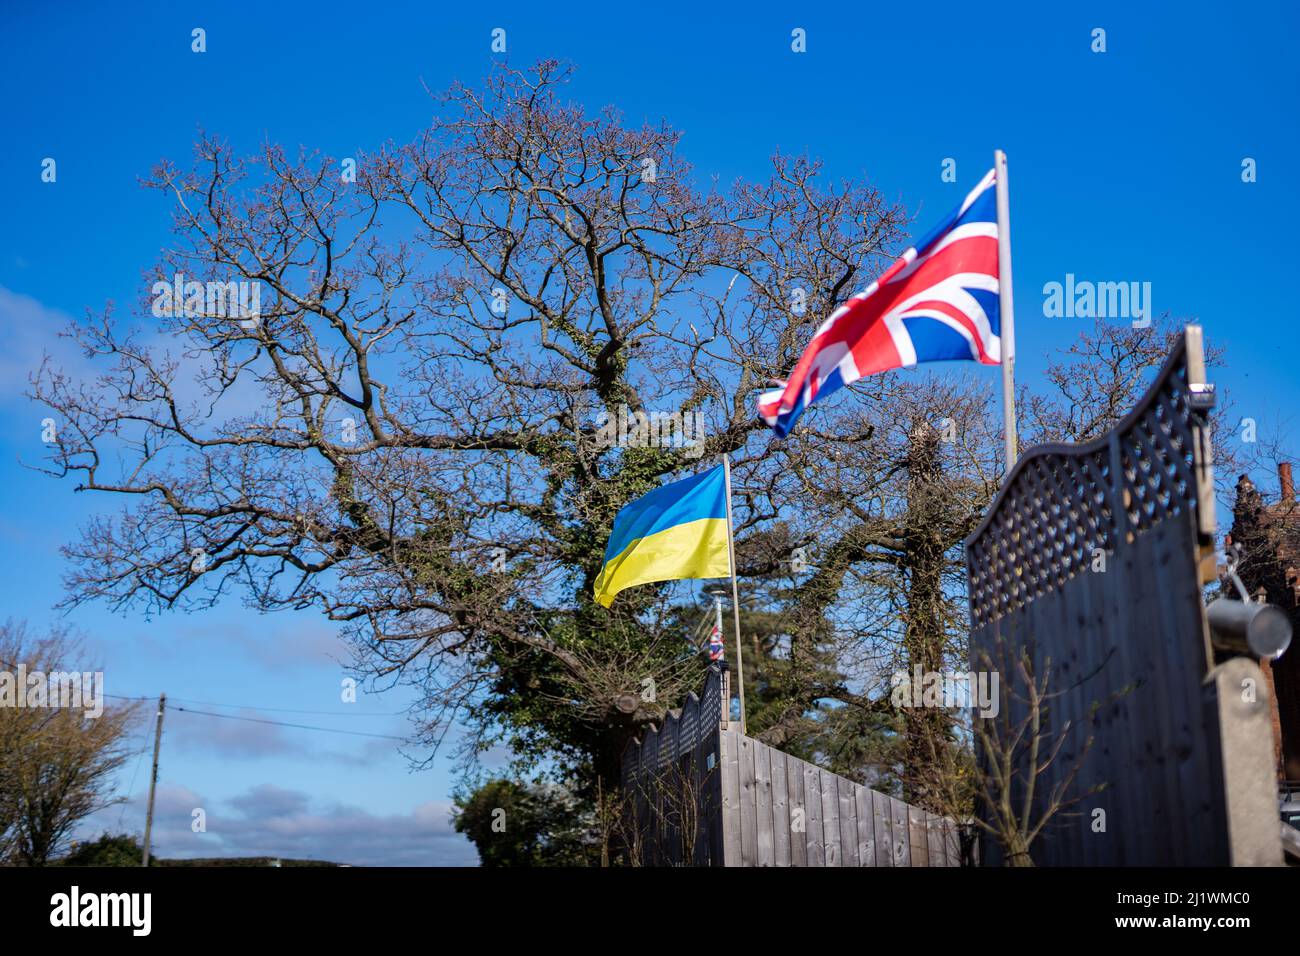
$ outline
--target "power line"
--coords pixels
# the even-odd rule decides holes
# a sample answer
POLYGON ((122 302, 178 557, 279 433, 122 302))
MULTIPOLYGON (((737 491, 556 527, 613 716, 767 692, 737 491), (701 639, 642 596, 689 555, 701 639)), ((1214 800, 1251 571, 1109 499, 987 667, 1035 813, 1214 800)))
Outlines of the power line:
MULTIPOLYGON (((257 711, 341 717, 392 717, 403 716, 403 712, 359 713, 343 713, 336 711, 267 707, 255 705, 224 703, 172 697, 168 699, 197 705, 222 707, 257 711)), ((121 700, 134 701, 153 701, 153 697, 115 695, 105 693, 103 696, 121 700)))
POLYGON ((278 726, 348 735, 368 737, 372 738, 405 741, 405 737, 312 726, 233 715, 208 712, 182 707, 177 707, 172 709, 182 712, 218 718, 243 721, 278 726))
POLYGON ((290 713, 325 716, 352 717, 392 717, 403 716, 403 712, 357 713, 342 713, 337 711, 323 710, 312 710, 270 707, 265 707, 254 705, 240 705, 180 698, 172 698, 187 703, 200 705, 255 710, 267 712, 290 713))
MULTIPOLYGON (((136 761, 131 780, 126 792, 129 795, 134 792, 134 786, 140 765, 146 752, 146 748, 142 747, 136 761)), ((122 808, 119 817, 117 829, 121 830, 124 817, 127 807, 127 802, 123 799, 122 808)))
MULTIPOLYGON (((184 707, 173 707, 176 711, 205 716, 322 732, 390 740, 405 741, 405 737, 314 726, 196 710, 184 707)), ((315 711, 254 707, 243 705, 208 703, 205 706, 218 706, 237 707, 245 709, 294 713, 304 713, 333 716, 400 716, 400 713, 372 714, 341 714, 331 711, 315 711)), ((153 697, 129 696, 104 693, 102 696, 118 700, 131 701, 154 701, 153 697)), ((176 701, 181 698, 171 698, 176 701)))
MULTIPOLYGON (((403 716, 403 712, 359 713, 343 713, 336 711, 267 707, 257 705, 235 704, 173 697, 172 700, 201 705, 270 712, 301 714, 320 716, 345 717, 392 717, 403 716)), ((151 696, 138 696, 111 694, 104 692, 101 696, 118 700, 138 702, 157 700, 151 696)), ((20 665, 0 658, 0 664, 11 670, 17 670, 20 665)))

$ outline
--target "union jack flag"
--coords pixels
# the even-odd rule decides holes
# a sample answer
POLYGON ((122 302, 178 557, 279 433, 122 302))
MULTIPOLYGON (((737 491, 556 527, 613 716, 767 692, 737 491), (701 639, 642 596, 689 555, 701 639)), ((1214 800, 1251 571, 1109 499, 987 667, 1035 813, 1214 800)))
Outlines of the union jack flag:
POLYGON ((879 279, 838 307, 816 332, 787 381, 759 397, 759 415, 782 437, 787 436, 807 406, 864 376, 932 360, 971 360, 996 366, 1001 358, 997 211, 995 170, 990 170, 959 207, 922 241, 905 252, 879 279))
POLYGON ((721 661, 724 657, 724 646, 720 630, 716 624, 712 628, 708 643, 709 661, 721 661))

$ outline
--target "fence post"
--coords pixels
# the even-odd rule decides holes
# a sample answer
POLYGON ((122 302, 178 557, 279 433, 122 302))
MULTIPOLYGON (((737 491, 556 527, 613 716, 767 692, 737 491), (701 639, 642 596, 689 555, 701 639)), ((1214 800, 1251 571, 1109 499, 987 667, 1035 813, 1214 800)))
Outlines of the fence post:
POLYGON ((1216 711, 1228 832, 1229 864, 1235 866, 1282 866, 1283 856, 1280 835, 1282 825, 1278 811, 1269 690, 1261 670, 1255 662, 1246 657, 1235 657, 1212 669, 1206 681, 1207 706, 1216 711))

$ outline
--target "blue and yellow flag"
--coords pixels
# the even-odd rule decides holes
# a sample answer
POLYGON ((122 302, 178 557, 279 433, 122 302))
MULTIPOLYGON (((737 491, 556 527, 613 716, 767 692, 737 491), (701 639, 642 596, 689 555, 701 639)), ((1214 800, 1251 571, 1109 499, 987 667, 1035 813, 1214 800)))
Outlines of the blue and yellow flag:
POLYGON ((617 513, 605 554, 603 567, 594 587, 596 601, 608 608, 618 592, 635 585, 677 579, 730 577, 725 477, 723 465, 702 474, 666 485, 626 505, 617 513))

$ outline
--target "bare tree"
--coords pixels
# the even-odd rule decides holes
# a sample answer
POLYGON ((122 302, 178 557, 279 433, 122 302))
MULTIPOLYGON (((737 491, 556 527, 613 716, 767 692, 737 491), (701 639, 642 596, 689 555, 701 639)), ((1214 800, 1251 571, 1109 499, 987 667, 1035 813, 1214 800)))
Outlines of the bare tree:
POLYGON ((68 701, 59 693, 31 701, 32 686, 17 687, 18 669, 47 683, 52 677, 84 672, 79 643, 65 631, 56 629, 42 637, 34 637, 23 624, 7 623, 0 627, 0 668, 5 671, 13 692, 29 696, 20 706, 16 699, 0 701, 0 863, 40 866, 63 847, 76 824, 94 812, 121 800, 112 795, 113 775, 132 753, 127 744, 136 711, 132 704, 105 706, 99 716, 88 716, 86 699, 68 701))
MULTIPOLYGON (((974 750, 936 747, 926 769, 933 774, 930 789, 932 804, 968 831, 983 831, 998 843, 1008 866, 1033 866, 1031 848, 1045 830, 1075 816, 1072 810, 1081 800, 1106 788, 1106 782, 1080 790, 1075 782, 1096 739, 1086 726, 1075 727, 1073 720, 1053 721, 1051 703, 1066 691, 1050 689, 1052 666, 1048 657, 1037 674, 1026 649, 1016 650, 999 641, 995 657, 983 652, 978 665, 986 672, 1000 674, 998 707, 994 715, 972 715, 968 732, 974 750), (1064 753, 1069 762, 1064 771, 1047 776, 1064 753)), ((1093 714, 1106 703, 1097 701, 1092 706, 1093 714)))
MULTIPOLYGON (((1097 319, 1051 361, 1044 372, 1049 387, 1033 392, 1022 386, 1018 400, 1023 412, 1021 443, 1084 442, 1100 437, 1117 424, 1136 404, 1162 366, 1188 321, 1165 313, 1143 327, 1097 319)), ((1220 389, 1216 407, 1209 417, 1216 465, 1215 477, 1221 492, 1226 492, 1245 460, 1239 443, 1231 440, 1234 423, 1231 403, 1220 389)), ((1204 357, 1208 369, 1224 366, 1225 350, 1207 343, 1204 357)))
POLYGON ((767 500, 797 500, 800 507, 761 515, 768 520, 740 543, 739 562, 757 606, 770 608, 762 657, 745 659, 747 686, 759 685, 765 712, 749 726, 757 738, 869 785, 888 788, 895 778, 908 801, 925 805, 931 735, 951 742, 950 726, 937 713, 896 712, 889 699, 894 674, 918 667, 929 673, 966 658, 965 564, 962 543, 975 527, 1002 474, 996 455, 998 435, 988 383, 974 375, 957 378, 904 374, 873 381, 871 395, 834 424, 857 437, 853 443, 837 447, 814 425, 786 440, 785 471, 774 476, 767 500), (803 574, 791 573, 789 555, 805 551, 808 568, 803 574), (895 740, 895 746, 859 748, 865 740, 895 740), (849 705, 817 709, 823 699, 849 705))
MULTIPOLYGON (((96 600, 148 610, 207 606, 234 589, 262 610, 315 607, 350 630, 362 672, 418 684, 424 741, 435 745, 456 714, 475 731, 469 750, 503 738, 520 752, 589 758, 612 781, 623 742, 697 682, 698 672, 675 675, 654 624, 672 589, 645 588, 622 596, 608 613, 589 598, 614 512, 671 473, 722 452, 737 452, 738 482, 756 490, 744 499, 742 529, 767 521, 810 476, 781 481, 783 459, 808 453, 806 441, 752 451, 755 390, 790 367, 813 328, 900 240, 904 214, 868 186, 823 184, 818 163, 776 155, 768 181, 700 189, 677 149, 679 134, 663 125, 628 128, 611 108, 593 117, 558 96, 567 71, 547 62, 530 74, 499 71, 482 90, 453 86, 431 127, 413 142, 361 158, 354 183, 332 162, 271 147, 244 160, 210 137, 198 143, 193 169, 162 163, 146 184, 173 198, 177 241, 152 271, 153 281, 254 282, 262 291, 259 317, 232 317, 199 297, 178 309, 165 291, 140 303, 153 328, 143 332, 107 313, 80 321, 71 332, 104 372, 86 383, 47 363, 34 385, 61 425, 50 471, 129 505, 121 515, 94 520, 70 547, 70 603, 96 600), (609 447, 597 422, 623 409, 704 415, 706 435, 697 447, 609 447), (623 708, 650 674, 660 681, 658 702, 623 708), (582 704, 537 717, 540 698, 582 704)), ((867 559, 871 537, 852 521, 843 532, 843 567, 867 559)), ((843 683, 805 688, 792 708, 819 697, 866 700, 843 683)), ((837 449, 853 449, 858 433, 829 426, 837 449)))

